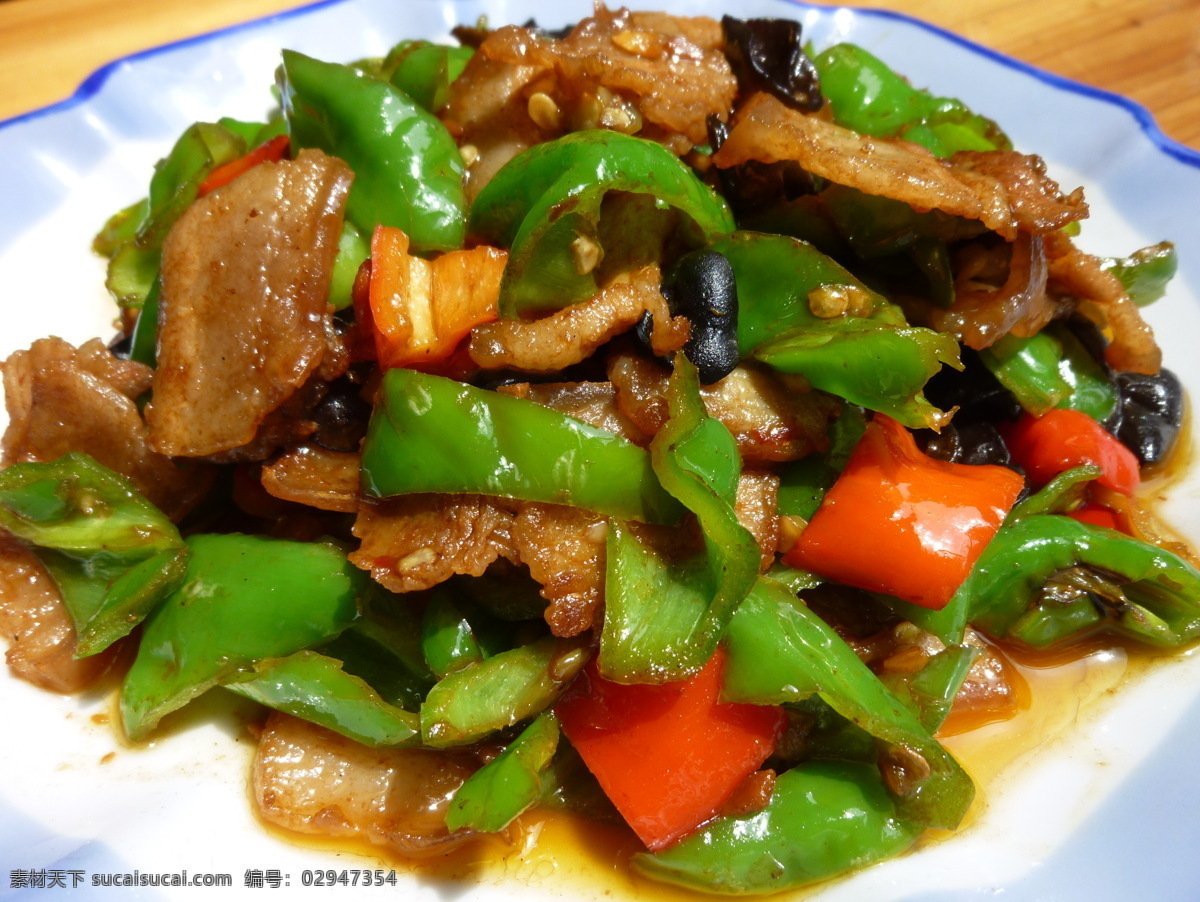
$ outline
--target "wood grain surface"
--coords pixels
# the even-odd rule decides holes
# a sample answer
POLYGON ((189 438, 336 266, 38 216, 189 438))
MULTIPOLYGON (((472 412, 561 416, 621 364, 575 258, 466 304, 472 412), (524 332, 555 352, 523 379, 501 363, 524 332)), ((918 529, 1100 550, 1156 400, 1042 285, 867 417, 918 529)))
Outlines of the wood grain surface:
MULTIPOLYGON (((885 8, 917 16, 1019 59, 1088 84, 1127 95, 1147 107, 1170 137, 1200 150, 1200 0, 874 0, 859 6, 885 8)), ((90 73, 112 59, 146 48, 302 5, 294 0, 3 0, 0 4, 0 120, 68 97, 90 73)))

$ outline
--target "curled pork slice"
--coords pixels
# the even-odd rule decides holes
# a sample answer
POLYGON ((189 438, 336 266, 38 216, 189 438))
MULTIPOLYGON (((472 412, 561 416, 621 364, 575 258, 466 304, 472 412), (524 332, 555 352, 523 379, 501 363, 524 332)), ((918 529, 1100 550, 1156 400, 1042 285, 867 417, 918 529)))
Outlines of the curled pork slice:
POLYGON ((253 767, 252 793, 260 815, 268 822, 299 833, 328 837, 360 839, 408 856, 443 853, 472 836, 469 830, 452 835, 445 824, 445 814, 455 793, 479 765, 473 757, 462 753, 422 749, 372 749, 309 722, 272 712, 260 738, 253 767))
POLYGON ((280 499, 300 503, 323 510, 341 512, 355 512, 358 507, 360 456, 354 452, 331 451, 314 444, 301 443, 287 449, 262 469, 262 485, 269 494, 280 499))
POLYGON ((520 561, 528 567, 530 574, 541 586, 540 594, 549 601, 544 617, 554 635, 564 637, 579 635, 595 625, 603 597, 607 524, 605 517, 581 509, 551 504, 527 503, 522 505, 513 525, 513 539, 520 561))
POLYGON ((609 382, 580 382, 576 383, 519 383, 501 386, 496 390, 500 393, 529 400, 559 411, 589 424, 621 436, 639 445, 646 445, 649 441, 649 436, 641 430, 622 412, 617 403, 616 388, 609 382))
POLYGON ((680 325, 687 321, 671 316, 660 290, 661 274, 657 266, 646 266, 615 280, 590 299, 564 308, 535 321, 504 319, 474 327, 469 347, 470 358, 483 369, 511 368, 531 372, 552 372, 582 361, 610 339, 633 328, 647 310, 653 315, 655 333, 651 338, 657 353, 665 353, 683 346, 688 334, 680 325))
POLYGON ((297 159, 257 165, 227 185, 197 200, 181 217, 164 241, 158 351, 152 401, 147 409, 151 446, 165 455, 193 457, 215 455, 253 443, 261 425, 319 370, 328 351, 328 287, 352 174, 344 162, 307 148, 297 159))
POLYGON ((1003 283, 996 287, 978 283, 969 263, 958 267, 955 280, 955 300, 949 309, 935 311, 931 316, 932 324, 937 330, 953 334, 968 346, 977 350, 989 347, 1009 332, 1024 338, 1036 334, 1060 312, 1059 304, 1046 292, 1048 272, 1043 237, 1021 232, 1011 244, 1002 244, 1000 249, 1008 255, 1007 268, 1003 283))
POLYGON ((61 693, 75 693, 89 688, 102 676, 113 660, 115 648, 81 659, 75 659, 76 641, 74 628, 57 586, 32 551, 7 533, 0 531, 0 632, 11 644, 6 653, 6 662, 14 675, 39 687, 61 693))
POLYGON ((503 28, 491 34, 479 50, 491 58, 514 64, 530 64, 549 73, 537 86, 553 101, 558 113, 548 113, 566 129, 606 127, 634 133, 646 127, 662 136, 679 136, 687 141, 676 149, 681 153, 707 141, 705 118, 711 114, 726 116, 737 90, 736 79, 722 51, 723 36, 720 24, 710 18, 684 18, 661 14, 610 10, 598 4, 594 16, 583 20, 562 40, 553 40, 521 28, 503 28))
POLYGON ((1043 160, 1009 151, 963 152, 944 162, 922 147, 906 142, 866 136, 823 119, 795 111, 767 94, 756 95, 740 112, 727 140, 713 158, 714 165, 724 169, 752 160, 769 163, 793 159, 808 172, 868 194, 895 199, 920 210, 936 209, 952 215, 979 221, 1011 242, 1020 230, 1041 236, 1087 216, 1081 188, 1066 196, 1046 174, 1043 160))
POLYGON ((739 523, 753 535, 760 548, 760 569, 763 573, 774 563, 779 540, 778 494, 780 483, 779 475, 763 470, 745 470, 739 477, 735 500, 735 510, 739 523))
POLYGON ((355 565, 370 572, 375 580, 393 592, 407 592, 430 588, 457 574, 479 576, 500 556, 514 561, 516 554, 511 540, 514 515, 503 500, 478 495, 414 494, 378 501, 365 501, 360 505, 353 532, 362 541, 359 548, 348 556, 355 565))
POLYGON ((703 17, 690 18, 624 10, 611 11, 599 4, 594 15, 581 21, 564 39, 554 39, 527 27, 507 26, 489 33, 452 87, 442 118, 468 154, 467 195, 473 198, 501 166, 522 150, 570 131, 605 128, 656 139, 679 155, 707 141, 705 119, 710 113, 726 118, 737 90, 737 82, 722 51, 723 37, 719 22, 703 17))
POLYGON ((1116 370, 1152 374, 1159 373, 1162 355, 1151 328, 1116 276, 1102 268, 1100 259, 1077 249, 1066 235, 1057 234, 1047 237, 1047 253, 1049 260, 1049 289, 1082 302, 1080 312, 1111 331, 1112 338, 1105 350, 1106 362, 1116 370))
POLYGON ((3 459, 5 464, 52 461, 69 452, 86 452, 103 465, 127 477, 141 493, 173 519, 180 519, 206 490, 212 478, 207 469, 186 463, 178 464, 149 448, 148 430, 138 410, 136 399, 151 386, 152 370, 140 363, 116 359, 97 338, 77 348, 57 337, 38 339, 28 350, 13 353, 3 365, 3 379, 9 423, 3 438, 3 459))
MULTIPOLYGON (((743 459, 749 463, 779 462, 799 459, 814 451, 826 450, 828 442, 827 426, 839 409, 838 402, 824 393, 801 390, 758 368, 740 365, 725 378, 700 389, 708 413, 723 423, 734 436, 743 459)), ((640 430, 651 435, 658 432, 668 415, 665 395, 669 371, 659 362, 633 353, 613 355, 608 364, 608 375, 616 390, 618 407, 640 430)))

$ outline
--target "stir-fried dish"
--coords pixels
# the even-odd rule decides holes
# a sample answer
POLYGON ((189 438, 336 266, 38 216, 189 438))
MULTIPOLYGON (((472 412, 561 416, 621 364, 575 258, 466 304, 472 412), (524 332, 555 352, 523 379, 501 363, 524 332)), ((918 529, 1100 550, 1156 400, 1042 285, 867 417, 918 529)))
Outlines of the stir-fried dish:
POLYGON ((1176 264, 1169 243, 1102 260, 1075 244, 1088 209, 1081 189, 1065 190, 989 118, 914 86, 860 46, 807 47, 793 21, 688 18, 603 9, 560 33, 526 26, 456 28, 457 46, 405 40, 384 57, 340 65, 285 50, 276 76, 280 109, 265 122, 196 122, 155 168, 146 197, 114 215, 96 237, 122 327, 111 344, 43 338, 2 364, 8 423, 0 475, 0 615, 13 674, 56 692, 78 692, 117 669, 121 728, 134 741, 153 736, 164 718, 218 686, 263 706, 251 791, 263 819, 298 833, 365 839, 400 855, 438 854, 486 834, 518 835, 527 810, 626 824, 643 846, 631 866, 652 879, 718 893, 767 893, 819 881, 903 852, 929 828, 956 829, 973 802, 974 783, 937 737, 1014 715, 1020 693, 1008 653, 1106 642, 1173 650, 1200 636, 1200 571, 1138 501, 1142 472, 1167 460, 1182 425, 1183 397, 1138 309, 1162 296, 1176 264))

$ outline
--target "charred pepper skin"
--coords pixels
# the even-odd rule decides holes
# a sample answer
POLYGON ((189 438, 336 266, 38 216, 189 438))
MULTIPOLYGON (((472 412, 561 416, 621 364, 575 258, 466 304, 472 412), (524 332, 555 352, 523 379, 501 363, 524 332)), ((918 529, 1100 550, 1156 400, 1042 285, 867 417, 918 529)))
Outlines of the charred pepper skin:
POLYGON ((1102 629, 1158 647, 1175 648, 1200 636, 1200 572, 1186 560, 1162 548, 1106 528, 1056 514, 1033 513, 1006 524, 987 547, 962 591, 968 600, 967 621, 994 637, 1012 639, 1034 647, 1046 647, 1102 629), (1042 591, 1054 575, 1077 567, 1093 571, 1105 579, 1104 596, 1082 591, 1069 598, 1042 591))

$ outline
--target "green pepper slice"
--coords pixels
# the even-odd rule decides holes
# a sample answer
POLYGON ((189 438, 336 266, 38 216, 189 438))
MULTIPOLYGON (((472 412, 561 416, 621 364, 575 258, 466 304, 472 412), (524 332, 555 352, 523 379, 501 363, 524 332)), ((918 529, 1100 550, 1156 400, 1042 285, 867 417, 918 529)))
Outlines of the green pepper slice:
POLYGON ((922 328, 908 326, 900 309, 863 285, 848 271, 810 245, 790 237, 740 231, 709 246, 725 256, 733 267, 738 293, 738 346, 742 357, 753 356, 781 370, 804 375, 814 387, 839 396, 854 404, 885 413, 912 428, 941 424, 946 416, 927 401, 922 392, 925 383, 945 363, 960 369, 957 344, 953 337, 922 328), (814 314, 809 297, 814 291, 845 291, 861 309, 861 315, 823 318, 814 314))
POLYGON ((59 587, 76 631, 76 658, 98 653, 129 633, 160 602, 182 583, 189 553, 178 531, 166 516, 140 494, 126 478, 106 468, 84 453, 74 452, 47 463, 18 463, 0 471, 0 525, 18 538, 31 543, 59 587))
POLYGON ((263 659, 247 675, 226 684, 226 688, 266 706, 317 724, 363 744, 373 747, 419 746, 421 734, 418 714, 391 705, 363 679, 346 671, 342 660, 310 650, 303 650, 283 658, 263 659))
POLYGON ((568 247, 578 236, 595 236, 605 195, 611 191, 653 196, 660 208, 672 207, 685 214, 690 243, 697 247, 734 230, 736 224, 726 203, 668 150, 655 142, 605 130, 580 131, 530 148, 506 164, 482 190, 471 208, 469 232, 481 240, 511 249, 500 295, 500 316, 515 317, 525 312, 558 309, 596 294, 597 286, 593 272, 580 272, 573 263, 568 247))
POLYGON ((338 549, 328 545, 237 534, 192 536, 186 541, 191 553, 184 583, 147 619, 136 657, 121 687, 120 707, 127 734, 136 741, 151 731, 166 714, 179 708, 216 685, 233 680, 266 658, 282 658, 337 635, 358 617, 358 598, 367 579, 338 549))
POLYGON ((382 63, 382 70, 391 83, 431 113, 437 113, 448 100, 449 86, 463 71, 474 53, 472 47, 441 45, 419 40, 406 40, 393 47, 382 63))
POLYGON ((815 693, 838 713, 866 731, 882 744, 881 756, 903 770, 905 759, 921 758, 926 774, 901 781, 905 791, 896 796, 896 811, 907 820, 927 826, 952 829, 958 825, 974 797, 973 783, 952 756, 933 738, 909 708, 899 702, 836 633, 782 585, 767 578, 760 578, 735 614, 726 633, 727 660, 722 697, 730 701, 771 704, 803 701, 815 693))
POLYGON ((897 136, 922 145, 938 156, 945 157, 961 150, 980 150, 1011 149, 1011 143, 994 121, 974 113, 958 100, 934 96, 930 92, 912 87, 905 79, 872 54, 856 44, 840 43, 813 57, 820 79, 822 93, 829 102, 836 123, 864 134, 878 136, 897 136))
POLYGON ((769 804, 759 812, 743 817, 719 817, 679 843, 658 853, 636 853, 631 862, 633 869, 650 878, 699 890, 724 894, 773 893, 818 882, 899 854, 917 838, 923 828, 903 820, 875 768, 858 762, 812 761, 793 768, 778 776, 769 804))
POLYGON ((421 728, 425 744, 438 749, 469 744, 542 712, 553 704, 590 657, 585 640, 545 637, 532 643, 509 650, 447 675, 431 689, 421 709, 421 728))
POLYGON ((509 744, 502 753, 470 777, 457 791, 446 814, 446 826, 453 832, 466 828, 481 832, 500 832, 518 816, 540 800, 549 784, 548 771, 558 746, 560 735, 558 723, 553 713, 544 711, 509 744))
POLYGON ((993 637, 1015 639, 1035 647, 1045 647, 1101 627, 1157 647, 1177 647, 1200 635, 1200 573, 1190 563, 1162 548, 1117 532, 1060 515, 1035 513, 1005 524, 980 557, 965 587, 970 601, 968 621, 993 637))
POLYGON ((534 402, 476 388, 456 381, 403 368, 386 371, 363 449, 362 476, 364 491, 378 497, 420 492, 467 492, 576 506, 621 518, 658 523, 674 523, 683 512, 679 504, 658 484, 648 452, 621 437, 534 402))
POLYGON ((611 524, 607 549, 605 611, 598 665, 604 677, 619 682, 661 682, 686 678, 698 672, 710 658, 734 610, 758 576, 759 550, 755 539, 738 521, 732 506, 742 465, 734 438, 718 420, 708 416, 702 400, 695 366, 678 354, 668 385, 667 400, 670 417, 651 442, 651 454, 655 471, 665 489, 696 515, 704 538, 704 553, 684 562, 672 561, 644 544, 620 524, 611 524))
POLYGON ((351 67, 320 61, 294 51, 284 50, 278 81, 293 148, 316 147, 344 160, 356 174, 347 202, 347 218, 364 234, 370 234, 378 224, 401 228, 409 235, 414 253, 461 248, 466 220, 463 186, 464 164, 455 142, 440 121, 397 88, 351 67))

